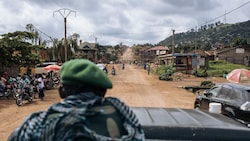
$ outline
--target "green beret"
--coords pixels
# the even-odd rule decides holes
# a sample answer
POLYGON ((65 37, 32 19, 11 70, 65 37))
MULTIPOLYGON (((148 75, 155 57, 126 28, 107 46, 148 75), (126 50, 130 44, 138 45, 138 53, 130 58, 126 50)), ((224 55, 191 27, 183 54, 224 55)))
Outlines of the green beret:
POLYGON ((112 88, 112 83, 111 81, 104 72, 100 69, 92 62, 88 60, 84 59, 74 59, 76 60, 71 60, 64 63, 61 68, 60 71, 60 79, 62 84, 77 85, 83 85, 92 87, 103 88, 107 89, 108 88, 112 88))

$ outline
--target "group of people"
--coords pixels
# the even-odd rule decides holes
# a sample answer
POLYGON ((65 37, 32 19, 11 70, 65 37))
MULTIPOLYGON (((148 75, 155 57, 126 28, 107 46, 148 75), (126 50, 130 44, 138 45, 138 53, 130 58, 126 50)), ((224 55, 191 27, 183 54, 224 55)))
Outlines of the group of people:
MULTIPOLYGON (((29 75, 25 74, 21 75, 22 74, 18 74, 16 77, 10 76, 9 76, 7 72, 4 72, 1 77, 0 86, 0 88, 3 94, 6 95, 7 95, 7 85, 12 82, 16 82, 17 83, 17 87, 29 88, 29 85, 33 85, 37 87, 37 91, 40 99, 43 99, 44 95, 43 88, 44 90, 44 80, 42 74, 38 74, 34 76, 29 75)), ((29 96, 31 96, 30 94, 29 92, 29 96)))
POLYGON ((50 106, 47 111, 40 111, 33 113, 15 130, 9 136, 8 141, 67 141, 112 141, 116 141, 120 140, 125 141, 141 141, 145 140, 144 132, 137 117, 131 109, 123 102, 117 98, 113 97, 105 97, 107 90, 112 88, 113 84, 106 74, 93 63, 91 61, 84 59, 74 59, 64 63, 60 70, 60 78, 61 86, 58 88, 59 96, 64 100, 50 106))

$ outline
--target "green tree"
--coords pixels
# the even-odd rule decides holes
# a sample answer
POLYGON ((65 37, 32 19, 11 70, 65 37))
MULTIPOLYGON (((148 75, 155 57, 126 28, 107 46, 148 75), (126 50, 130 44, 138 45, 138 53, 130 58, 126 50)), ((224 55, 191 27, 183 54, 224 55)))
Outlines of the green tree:
POLYGON ((24 66, 31 66, 36 64, 40 62, 39 60, 39 56, 35 54, 32 54, 32 50, 36 50, 37 49, 42 48, 42 46, 34 45, 31 44, 30 41, 35 38, 35 35, 32 33, 25 31, 17 31, 11 33, 3 34, 1 39, 0 40, 0 49, 2 54, 0 58, 0 62, 3 68, 3 66, 5 66, 10 67, 15 65, 24 66))
POLYGON ((234 38, 233 45, 233 46, 246 45, 247 45, 247 40, 242 38, 236 38, 235 40, 234 38))
POLYGON ((67 40, 68 40, 68 50, 67 50, 68 52, 67 56, 68 54, 68 59, 71 59, 77 57, 76 55, 75 57, 75 54, 78 49, 78 40, 80 37, 80 35, 76 33, 75 33, 70 36, 69 37, 67 40))

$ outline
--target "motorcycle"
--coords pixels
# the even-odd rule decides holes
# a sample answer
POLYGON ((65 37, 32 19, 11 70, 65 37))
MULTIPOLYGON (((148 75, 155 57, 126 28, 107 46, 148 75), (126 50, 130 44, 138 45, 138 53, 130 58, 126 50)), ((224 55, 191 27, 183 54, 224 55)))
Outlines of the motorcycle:
POLYGON ((116 75, 116 73, 114 68, 112 68, 111 74, 114 75, 116 75))
POLYGON ((16 99, 16 95, 15 90, 16 90, 16 86, 14 82, 9 83, 7 84, 5 89, 7 90, 4 92, 3 86, 1 86, 0 91, 0 97, 7 97, 9 99, 11 97, 14 99, 16 99))
POLYGON ((52 80, 53 78, 54 88, 58 88, 60 84, 60 79, 57 77, 53 77, 52 80))
POLYGON ((23 104, 23 100, 27 100, 30 104, 32 102, 32 98, 33 100, 31 93, 32 95, 30 88, 28 87, 18 87, 16 90, 17 94, 16 95, 16 103, 18 106, 22 106, 23 104))
POLYGON ((16 99, 16 94, 17 82, 16 84, 15 80, 11 80, 13 81, 9 81, 6 86, 7 92, 7 96, 8 94, 7 98, 12 97, 14 99, 16 99))
POLYGON ((8 97, 8 93, 4 91, 4 89, 2 85, 0 88, 0 97, 8 97))
POLYGON ((54 80, 51 78, 47 79, 46 78, 45 84, 45 88, 46 90, 50 90, 54 88, 54 80))

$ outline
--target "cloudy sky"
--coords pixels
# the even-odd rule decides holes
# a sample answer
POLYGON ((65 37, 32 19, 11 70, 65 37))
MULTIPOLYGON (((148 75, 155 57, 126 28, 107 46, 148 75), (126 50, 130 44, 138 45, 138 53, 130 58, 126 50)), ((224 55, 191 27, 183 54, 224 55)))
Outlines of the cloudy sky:
POLYGON ((171 35, 173 28, 176 32, 174 33, 185 32, 191 28, 198 27, 207 23, 214 23, 218 21, 229 23, 235 23, 250 20, 250 14, 249 10, 250 6, 250 0, 0 0, 0 34, 17 31, 26 31, 26 24, 32 24, 38 29, 43 32, 41 35, 44 40, 49 40, 48 36, 55 38, 62 39, 64 36, 64 18, 67 18, 67 36, 71 35, 75 33, 79 34, 81 40, 89 42, 95 42, 95 38, 100 45, 116 45, 121 43, 125 45, 142 44, 147 43, 156 44, 171 35))

